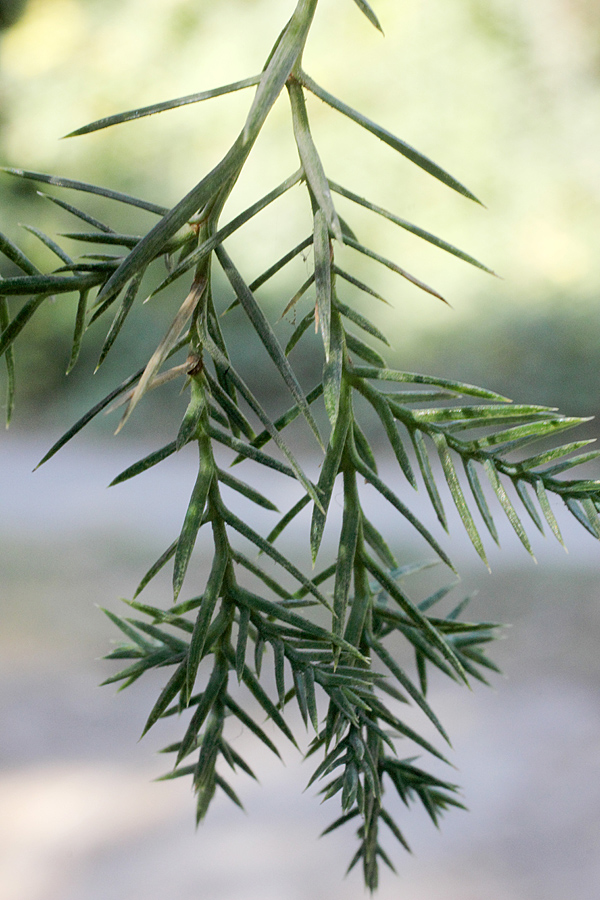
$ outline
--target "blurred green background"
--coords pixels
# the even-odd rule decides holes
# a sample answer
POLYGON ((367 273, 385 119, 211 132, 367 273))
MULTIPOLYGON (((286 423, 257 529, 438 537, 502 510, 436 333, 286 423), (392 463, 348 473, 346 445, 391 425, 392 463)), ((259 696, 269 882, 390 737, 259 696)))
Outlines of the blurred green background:
MULTIPOLYGON (((202 832, 195 836, 188 784, 150 784, 166 767, 152 752, 167 742, 161 733, 136 742, 159 683, 143 684, 115 698, 110 688, 95 689, 108 672, 100 657, 116 634, 93 604, 118 609, 117 596, 130 596, 144 571, 178 532, 196 471, 186 451, 141 479, 109 492, 104 487, 119 471, 162 441, 159 432, 175 425, 185 398, 153 398, 157 415, 139 412, 116 442, 102 421, 90 440, 76 440, 33 476, 31 470, 61 431, 141 361, 166 330, 165 309, 177 299, 165 294, 131 317, 99 374, 92 377, 102 333, 93 329, 74 373, 65 380, 76 298, 60 298, 37 312, 17 350, 18 387, 16 417, 0 448, 0 556, 3 626, 0 632, 0 883, 9 900, 276 900, 351 900, 364 896, 359 876, 340 881, 352 844, 349 834, 316 842, 332 811, 303 790, 307 775, 292 752, 282 768, 248 747, 263 786, 239 785, 250 819, 220 800, 202 832)), ((600 413, 600 4, 592 0, 372 0, 387 34, 383 40, 349 0, 322 0, 305 64, 317 81, 435 159, 473 190, 487 206, 485 210, 459 197, 320 104, 308 106, 329 176, 475 255, 503 277, 490 277, 339 200, 341 209, 361 238, 442 291, 452 309, 389 274, 365 267, 365 274, 392 304, 368 310, 389 334, 395 365, 481 383, 517 399, 559 406, 567 415, 600 413)), ((439 835, 420 817, 397 810, 416 854, 398 858, 400 881, 384 874, 380 900, 481 900, 596 900, 600 881, 600 616, 597 543, 563 514, 569 557, 552 540, 532 535, 540 566, 536 568, 505 525, 500 552, 491 547, 492 578, 480 566, 454 516, 448 549, 461 568, 463 594, 480 589, 473 615, 515 624, 492 654, 508 675, 490 690, 465 691, 433 684, 431 702, 452 733, 453 756, 471 813, 453 813, 439 835)), ((171 206, 220 158, 235 137, 252 97, 246 92, 65 142, 60 136, 101 116, 209 88, 257 73, 294 2, 286 0, 0 0, 0 163, 97 182, 171 206)), ((308 212, 300 193, 292 193, 227 245, 250 280, 306 229, 308 212)), ((30 223, 52 234, 73 229, 74 221, 37 196, 35 184, 0 175, 0 226, 45 269, 52 258, 18 223, 30 223)), ((225 215, 234 214, 297 168, 284 101, 278 106, 225 215)), ((260 296, 275 321, 307 269, 303 259, 260 296)), ((105 200, 87 196, 84 208, 131 233, 148 227, 155 219, 126 209, 120 221, 105 200)), ((423 552, 393 519, 389 532, 406 559, 423 552)), ((294 358, 307 378, 318 351, 308 335, 294 358)), ((168 595, 167 574, 147 600, 162 605, 168 595)), ((410 501, 435 529, 432 512, 415 494, 410 501)), ((243 339, 235 347, 251 366, 253 347, 243 339)), ((243 320, 234 314, 227 321, 232 337, 243 320)))
MULTIPOLYGON (((389 334, 395 365, 482 383, 517 399, 558 406, 569 415, 599 412, 600 330, 598 295, 600 284, 600 7, 595 0, 454 0, 380 0, 376 7, 387 36, 383 39, 348 0, 330 0, 321 4, 306 55, 306 67, 316 80, 439 162, 472 189, 489 209, 470 204, 312 98, 309 104, 315 135, 330 176, 475 255, 502 276, 495 280, 340 199, 338 204, 363 241, 391 257, 447 297, 451 310, 391 274, 364 266, 367 276, 392 304, 369 310, 389 334)), ((226 83, 259 72, 272 40, 292 7, 281 0, 231 0, 211 3, 192 0, 14 0, 1 4, 3 23, 16 22, 0 39, 0 154, 3 164, 90 180, 171 206, 221 157, 238 131, 252 93, 240 93, 64 142, 60 136, 101 116, 226 83)), ((115 347, 106 374, 90 381, 101 333, 94 334, 67 388, 63 382, 76 300, 64 298, 37 315, 19 352, 18 428, 32 420, 67 421, 125 372, 164 331, 164 303, 157 299, 145 312, 142 328, 134 317, 115 347), (140 333, 149 343, 140 349, 140 333)), ((307 224, 304 198, 293 192, 228 243, 249 279, 266 267, 307 224)), ((225 214, 234 214, 296 168, 286 101, 279 103, 225 214)), ((1 177, 0 226, 44 266, 50 265, 49 252, 16 226, 25 221, 53 233, 73 228, 74 221, 35 195, 36 185, 1 177)), ((260 296, 276 318, 303 275, 301 264, 260 296)), ((146 231, 154 217, 128 212, 119 227, 146 231)), ((108 215, 106 201, 84 198, 89 212, 108 215)), ((304 351, 296 359, 303 368, 316 360, 304 351)))

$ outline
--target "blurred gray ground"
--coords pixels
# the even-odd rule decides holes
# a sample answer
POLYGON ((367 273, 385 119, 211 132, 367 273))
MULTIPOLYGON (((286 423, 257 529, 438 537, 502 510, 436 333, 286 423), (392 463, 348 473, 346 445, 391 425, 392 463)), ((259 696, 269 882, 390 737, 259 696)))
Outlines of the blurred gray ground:
MULTIPOLYGON (((142 573, 178 531, 194 476, 192 455, 159 468, 136 483, 105 491, 105 484, 137 455, 134 447, 70 448, 33 476, 29 473, 48 445, 10 438, 0 446, 2 629, 0 636, 0 879, 2 900, 209 900, 350 900, 364 896, 358 872, 341 880, 354 846, 351 829, 317 841, 317 834, 337 815, 335 805, 320 806, 312 791, 302 792, 310 773, 291 748, 284 748, 284 767, 245 734, 233 736, 260 776, 260 787, 243 778, 236 785, 249 815, 220 798, 196 835, 188 782, 157 784, 150 780, 168 770, 168 760, 153 753, 171 739, 168 723, 136 743, 160 682, 148 680, 115 697, 113 687, 96 688, 111 666, 98 660, 116 634, 94 604, 118 610, 118 596, 130 596, 142 573)), ((480 588, 472 616, 514 623, 492 652, 507 677, 494 679, 494 688, 469 690, 435 682, 431 702, 452 736, 451 762, 459 769, 444 774, 462 785, 470 813, 449 813, 439 833, 420 812, 397 811, 414 856, 390 847, 401 876, 383 873, 380 900, 537 900, 597 900, 600 877, 600 597, 597 543, 562 516, 569 555, 550 537, 533 541, 541 565, 535 566, 507 530, 502 536, 503 554, 492 554, 493 576, 488 576, 457 527, 451 550, 461 569, 465 591, 480 588)), ((401 523, 394 540, 411 558, 424 550, 410 543, 401 523)), ((411 506, 432 521, 423 501, 415 494, 411 506)))

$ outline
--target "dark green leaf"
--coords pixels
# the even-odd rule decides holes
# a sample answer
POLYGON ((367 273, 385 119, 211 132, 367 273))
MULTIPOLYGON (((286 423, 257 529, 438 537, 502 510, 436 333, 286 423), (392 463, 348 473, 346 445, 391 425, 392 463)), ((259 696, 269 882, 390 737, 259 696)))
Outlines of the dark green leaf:
POLYGON ((527 490, 526 483, 522 480, 518 480, 514 482, 516 490, 525 508, 538 529, 542 533, 544 533, 542 522, 532 501, 527 490))
POLYGON ((75 423, 49 450, 38 464, 37 468, 47 461, 73 437, 80 431, 99 413, 105 409, 115 399, 128 390, 143 373, 143 369, 141 369, 127 378, 124 382, 111 392, 101 401, 97 404, 75 423))
POLYGON ((144 272, 139 272, 132 279, 126 291, 118 311, 111 325, 101 350, 96 368, 96 372, 102 364, 120 331, 131 308, 134 302, 138 292, 144 272))
MULTIPOLYGON (((358 728, 360 725, 357 708, 347 695, 347 691, 342 688, 333 688, 328 692, 332 702, 345 719, 353 725, 358 728)), ((336 790, 341 789, 341 782, 339 786, 336 790)))
MULTIPOLYGON (((361 845, 356 852, 346 870, 346 876, 350 873, 360 860, 364 856, 365 850, 363 845, 361 845)), ((373 883, 367 885, 371 891, 375 890, 376 886, 377 886, 376 882, 371 882, 373 883)))
POLYGON ((302 411, 307 421, 321 446, 323 446, 316 423, 313 417, 301 387, 269 323, 253 295, 223 247, 219 246, 216 250, 217 257, 240 302, 269 355, 275 364, 294 399, 302 411))
POLYGON ((150 568, 140 582, 134 594, 134 598, 138 596, 147 585, 162 569, 166 564, 174 555, 177 549, 178 541, 174 541, 150 568))
POLYGON ((174 441, 153 452, 127 468, 112 480, 109 486, 114 486, 138 475, 157 464, 176 452, 176 445, 174 441))
POLYGON ((265 643, 260 635, 255 639, 254 658, 255 671, 258 678, 260 678, 265 647, 265 643))
POLYGON ((362 459, 373 471, 377 472, 377 464, 371 447, 365 435, 362 431, 356 420, 353 423, 353 436, 356 448, 362 459))
POLYGON ((173 575, 173 587, 174 601, 180 592, 200 526, 203 520, 203 515, 209 492, 215 473, 214 463, 209 449, 201 447, 199 471, 190 500, 178 542, 175 555, 173 575))
POLYGON ((373 700, 373 710, 382 721, 388 724, 401 735, 408 738, 439 759, 446 763, 448 762, 441 752, 436 749, 432 744, 395 716, 378 701, 373 700))
POLYGON ((102 273, 87 273, 73 276, 47 275, 25 276, 18 276, 1 280, 3 295, 25 296, 34 294, 40 295, 44 298, 52 294, 79 292, 97 286, 103 279, 102 273))
POLYGON ((508 398, 491 391, 468 384, 421 374, 402 372, 396 370, 355 366, 353 371, 356 377, 401 383, 426 384, 443 388, 462 394, 500 402, 511 402, 508 398))
POLYGON ((373 576, 395 601, 402 610, 419 628, 429 644, 441 653, 444 658, 461 678, 466 682, 466 677, 463 669, 451 645, 430 622, 413 602, 402 592, 396 581, 381 568, 372 558, 365 554, 364 561, 366 566, 373 576))
POLYGON ((342 825, 349 821, 350 821, 360 814, 359 809, 355 809, 338 818, 325 829, 321 832, 320 837, 322 837, 330 833, 342 825))
POLYGON ((454 570, 454 568, 449 558, 435 539, 425 527, 410 511, 402 502, 375 473, 366 466, 364 464, 356 454, 353 458, 357 470, 390 504, 394 506, 401 515, 408 520, 411 524, 424 538, 445 563, 454 570))
POLYGON ((273 543, 292 520, 307 506, 310 501, 310 498, 308 494, 304 494, 300 499, 280 520, 268 535, 267 539, 269 543, 273 543))
POLYGON ((432 437, 438 450, 444 473, 454 501, 469 537, 482 560, 489 569, 489 566, 483 545, 462 491, 446 439, 442 434, 434 433, 432 437))
POLYGON ((329 350, 324 364, 322 381, 325 406, 332 428, 334 427, 341 409, 343 415, 349 415, 349 400, 347 396, 347 388, 342 386, 343 371, 346 354, 346 337, 341 320, 341 316, 337 310, 333 310, 330 319, 330 334, 329 350), (345 400, 341 400, 344 395, 345 400))
POLYGON ((204 373, 210 389, 210 391, 214 399, 220 406, 225 413, 235 435, 238 431, 251 441, 255 438, 254 431, 238 405, 206 369, 204 373))
POLYGON ((368 519, 363 515, 362 520, 362 524, 365 540, 377 554, 384 564, 389 568, 396 568, 397 562, 390 549, 382 536, 368 519))
POLYGON ((243 811, 246 811, 242 803, 233 789, 220 775, 216 774, 215 777, 215 782, 232 801, 243 811))
POLYGON ((597 511, 592 501, 588 499, 577 500, 574 498, 566 498, 565 504, 569 510, 594 538, 600 539, 600 524, 597 511))
POLYGON ((308 329, 314 320, 315 316, 315 310, 311 309, 298 324, 286 345, 285 351, 286 355, 289 355, 300 339, 308 329))
POLYGON ((330 440, 322 466, 317 487, 320 502, 318 506, 316 504, 313 512, 310 537, 313 563, 316 559, 322 538, 334 484, 337 476, 346 442, 351 416, 349 405, 348 391, 346 387, 340 399, 340 409, 335 424, 331 433, 330 440))
POLYGON ((473 459, 464 459, 464 464, 466 475, 479 511, 494 541, 499 545, 499 540, 497 530, 479 480, 473 459))
POLYGON ((380 24, 378 19, 367 0, 354 0, 354 1, 367 18, 374 26, 378 30, 383 34, 383 30, 380 24))
POLYGON ((357 241, 347 237, 345 241, 346 244, 366 256, 373 259, 401 276, 417 287, 447 304, 445 298, 435 290, 402 268, 392 261, 365 246, 357 241))
MULTIPOLYGON (((286 306, 280 317, 280 319, 284 318, 297 304, 315 281, 315 273, 313 272, 304 282, 296 292, 286 306)), ((292 347, 286 347, 286 356, 292 347)), ((297 338, 294 342, 294 345, 297 341, 297 338)))
POLYGON ((411 849, 389 813, 382 809, 380 812, 380 816, 396 838, 407 851, 407 852, 412 853, 411 849))
POLYGON ((490 274, 495 275, 493 271, 471 256, 440 238, 403 219, 333 182, 329 181, 331 189, 350 200, 374 212, 424 240, 466 262, 490 274))
MULTIPOLYGON (((549 468, 544 471, 543 475, 553 477, 576 466, 581 465, 590 461, 598 459, 600 456, 600 451, 596 450, 578 456, 570 460, 565 461, 549 468)), ((583 446, 589 441, 580 442, 583 446)))
MULTIPOLYGON (((433 606, 439 602, 447 596, 449 592, 453 589, 454 585, 450 584, 441 588, 426 598, 418 604, 419 608, 422 612, 428 611, 433 606)), ((460 609, 458 608, 448 615, 444 621, 450 620, 457 616, 460 609)), ((427 566, 423 564, 423 569, 427 568, 427 566)), ((467 602, 463 600, 463 604, 467 602)))
POLYGON ((293 595, 283 587, 280 583, 270 576, 262 569, 254 563, 243 554, 237 551, 231 551, 231 559, 242 566, 257 577, 278 596, 285 600, 294 600, 293 595))
POLYGON ((557 539, 566 550, 566 548, 555 516, 550 505, 549 499, 542 479, 540 478, 535 480, 534 484, 541 509, 551 530, 557 539))
POLYGON ((250 284, 249 287, 253 292, 266 283, 272 277, 293 259, 313 243, 313 235, 311 234, 290 251, 283 256, 250 284))
POLYGON ((100 277, 105 278, 116 269, 121 257, 105 255, 94 255, 90 254, 86 258, 95 261, 86 263, 79 260, 73 262, 68 265, 64 265, 56 269, 54 273, 72 272, 80 276, 85 273, 94 273, 100 280, 100 277))
POLYGON ((305 87, 326 103, 351 119, 418 166, 448 186, 469 199, 481 203, 468 189, 435 163, 412 147, 335 97, 316 84, 306 73, 302 73, 302 82, 305 87))
POLYGON ((343 784, 341 802, 341 807, 343 811, 348 811, 353 807, 356 800, 357 792, 359 784, 358 775, 358 770, 355 763, 351 762, 345 767, 343 779, 343 784))
POLYGON ((479 439, 472 444, 478 449, 497 446, 506 443, 524 444, 577 426, 590 420, 582 418, 573 417, 569 418, 565 417, 533 422, 525 425, 519 425, 479 439))
POLYGON ((242 608, 239 612, 238 634, 237 638, 235 660, 236 658, 236 670, 238 681, 240 681, 245 663, 249 624, 250 618, 250 612, 248 608, 242 608))
MULTIPOLYGON (((519 461, 518 466, 523 470, 529 470, 543 465, 556 459, 559 459, 592 443, 596 439, 588 439, 571 443, 545 451, 532 457, 519 461)), ((544 471, 544 475, 555 474, 556 470, 561 471, 565 468, 580 464, 578 461, 581 457, 570 460, 565 464, 561 464, 564 468, 553 467, 544 471)))
MULTIPOLYGON (((396 869, 389 858, 386 853, 380 845, 377 845, 376 854, 394 874, 398 874, 396 869)), ((376 875, 372 882, 367 875, 367 880, 369 883, 369 885, 373 884, 373 889, 376 889, 378 882, 376 875)))
MULTIPOLYGON (((73 261, 69 255, 54 241, 47 235, 39 229, 33 226, 28 225, 24 225, 23 228, 34 235, 57 256, 66 264, 72 264, 73 261)), ((30 272, 29 274, 34 274, 30 272)))
POLYGON ((164 648, 160 649, 148 655, 145 654, 142 659, 113 676, 106 679, 102 682, 102 686, 118 682, 119 681, 124 681, 119 690, 122 690, 130 685, 146 672, 155 668, 169 666, 179 664, 182 660, 182 654, 174 654, 171 650, 164 648))
POLYGON ((150 642, 140 634, 138 630, 131 625, 128 621, 118 616, 109 610, 101 609, 105 614, 117 628, 125 634, 129 638, 146 654, 151 652, 157 648, 154 642, 150 642))
POLYGON ((69 212, 93 227, 105 233, 112 233, 113 229, 86 213, 59 198, 46 194, 41 191, 37 191, 38 195, 50 201, 61 208, 69 212))
POLYGON ((220 749, 223 756, 234 771, 236 766, 241 769, 252 778, 256 781, 258 781, 257 777, 251 768, 245 761, 234 749, 230 744, 223 739, 220 740, 220 749))
POLYGON ((285 682, 285 653, 283 641, 280 638, 271 640, 271 644, 273 649, 274 663, 275 684, 277 690, 279 706, 283 709, 285 704, 286 693, 285 682))
MULTIPOLYGON (((33 297, 25 303, 11 321, 4 327, 0 337, 0 357, 12 346, 16 338, 37 310, 43 301, 47 299, 47 295, 43 294, 39 296, 33 297)), ((1 280, 0 284, 4 290, 7 280, 1 280)))
POLYGON ((322 335, 326 361, 329 361, 331 320, 331 297, 332 293, 331 272, 331 258, 332 254, 328 228, 323 210, 318 208, 314 216, 314 269, 317 300, 316 309, 316 321, 322 335))
MULTIPOLYGON (((5 351, 5 360, 7 371, 7 376, 6 413, 5 417, 6 427, 9 427, 14 407, 15 383, 15 365, 14 348, 12 344, 5 351)), ((8 303, 6 297, 0 295, 0 334, 6 330, 10 322, 10 315, 8 303)))
POLYGON ((106 117, 79 128, 64 136, 67 138, 84 135, 108 127, 148 116, 230 93, 258 84, 261 76, 259 75, 213 89, 170 100, 106 117))
POLYGON ((177 755, 176 766, 193 750, 198 733, 215 702, 220 695, 225 693, 227 678, 227 667, 225 663, 220 657, 216 657, 214 666, 205 690, 202 694, 182 741, 177 755))
POLYGON ((382 423, 395 455, 401 468, 412 487, 416 490, 417 486, 415 477, 406 452, 402 443, 394 417, 385 396, 361 379, 353 379, 353 385, 365 398, 371 405, 379 417, 382 423))
POLYGON ((82 291, 80 294, 77 308, 72 347, 69 363, 67 369, 67 374, 69 374, 76 363, 79 356, 82 341, 85 328, 85 320, 87 309, 88 291, 82 291))
POLYGON ((298 705, 305 727, 308 727, 308 710, 306 696, 306 690, 302 671, 295 667, 292 667, 292 673, 293 677, 295 694, 298 705))
MULTIPOLYGON (((191 602, 176 605, 169 610, 160 609, 147 604, 143 604, 134 600, 124 600, 125 603, 137 611, 152 618, 155 623, 161 623, 170 625, 179 628, 187 633, 191 633, 193 629, 193 624, 176 613, 187 612, 191 608, 191 602)), ((200 598, 195 598, 195 606, 199 604, 200 598)))
POLYGON ((229 510, 223 509, 222 514, 224 520, 240 534, 256 546, 288 572, 320 602, 331 611, 331 607, 328 601, 318 590, 312 581, 306 577, 296 566, 247 524, 243 522, 229 510))
POLYGON ((336 297, 335 302, 335 306, 345 317, 349 319, 372 336, 389 346, 389 342, 383 332, 379 329, 365 317, 352 308, 343 303, 336 297))
POLYGON ((41 275, 40 271, 25 255, 7 236, 0 232, 0 251, 27 275, 34 276, 41 275))
POLYGON ((52 176, 36 172, 4 167, 0 167, 0 170, 12 175, 40 182, 98 195, 146 210, 162 216, 168 212, 167 208, 156 205, 124 193, 114 191, 87 183, 76 181, 58 176, 52 176))
MULTIPOLYGON (((138 235, 133 235, 119 234, 112 232, 108 233, 86 232, 71 232, 67 233, 63 233, 62 237, 85 243, 92 243, 110 246, 122 246, 131 249, 137 245, 142 238, 138 235)), ((112 257, 118 259, 121 257, 112 257)))
POLYGON ((280 757, 279 751, 270 739, 265 733, 251 718, 242 707, 240 707, 228 694, 224 701, 226 706, 238 719, 245 726, 269 748, 276 756, 280 757))
POLYGON ((417 429, 413 429, 410 433, 420 469, 426 489, 436 513, 438 519, 443 528, 448 531, 447 521, 445 513, 432 470, 428 452, 422 433, 417 429))
MULTIPOLYGON (((186 640, 182 640, 166 631, 162 628, 157 627, 156 625, 135 619, 128 619, 129 622, 140 631, 147 634, 156 641, 173 650, 179 655, 186 652, 188 648, 188 644, 186 640)), ((167 620, 166 624, 173 624, 167 620)))
MULTIPOLYGON (((270 699, 250 669, 245 665, 242 672, 242 680, 268 716, 294 745, 298 747, 293 735, 278 709, 270 699)), ((233 664, 236 661, 232 659, 233 664)), ((227 705, 230 705, 228 701, 227 705)))
POLYGON ((320 778, 329 774, 340 766, 345 764, 347 757, 347 741, 345 738, 343 742, 338 743, 329 751, 313 773, 308 781, 307 788, 320 778))
POLYGON ((306 703, 310 720, 316 732, 318 732, 319 726, 318 712, 317 708, 313 667, 309 665, 304 669, 303 674, 306 696, 306 703))
POLYGON ((208 431, 210 437, 237 452, 241 457, 250 459, 272 469, 280 472, 291 478, 296 479, 295 471, 289 466, 249 444, 228 434, 213 426, 209 426, 208 431))
POLYGON ((258 505, 268 510, 278 512, 277 508, 271 501, 249 485, 233 476, 228 472, 221 469, 217 469, 218 476, 221 483, 236 491, 258 505))
MULTIPOLYGON (((361 513, 360 501, 356 481, 356 472, 344 470, 344 507, 337 556, 333 603, 334 614, 333 625, 333 631, 340 636, 344 634, 351 582, 354 568, 361 513)), ((355 595, 354 604, 358 603, 356 596, 357 590, 355 583, 355 595)))
POLYGON ((213 531, 215 535, 215 553, 210 573, 197 616, 189 649, 186 668, 186 695, 189 699, 192 693, 199 665, 205 653, 211 647, 207 643, 209 628, 222 588, 224 577, 229 561, 228 546, 224 535, 219 534, 219 530, 213 525, 213 531))
POLYGON ((339 276, 351 284, 369 295, 374 297, 389 306, 390 305, 388 301, 369 286, 364 283, 335 265, 332 268, 333 273, 339 276))
POLYGON ((398 664, 394 658, 382 644, 374 639, 370 639, 369 643, 384 664, 430 720, 448 743, 451 744, 449 737, 439 720, 421 693, 413 684, 404 671, 398 664))
POLYGON ((348 349, 364 361, 371 365, 385 367, 386 363, 384 358, 375 350, 356 336, 347 331, 345 336, 348 349))
POLYGON ((160 718, 174 698, 176 697, 183 685, 185 680, 185 667, 182 663, 175 671, 161 692, 150 714, 142 732, 143 737, 147 732, 156 722, 160 718))

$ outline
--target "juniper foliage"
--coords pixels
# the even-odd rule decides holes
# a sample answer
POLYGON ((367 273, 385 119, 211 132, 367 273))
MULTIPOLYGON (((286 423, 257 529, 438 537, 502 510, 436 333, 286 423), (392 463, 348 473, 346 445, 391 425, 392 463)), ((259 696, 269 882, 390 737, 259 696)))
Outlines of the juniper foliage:
MULTIPOLYGON (((180 740, 165 749, 175 760, 165 779, 191 777, 199 822, 220 790, 241 807, 227 771, 255 774, 230 741, 231 721, 246 728, 277 757, 280 752, 264 727, 264 717, 294 744, 294 705, 312 736, 308 751, 323 798, 337 800, 340 812, 325 833, 353 822, 357 846, 348 868, 361 864, 368 889, 377 888, 379 863, 394 867, 382 843, 382 830, 410 849, 385 800, 396 793, 406 806, 420 802, 436 825, 446 808, 461 806, 456 785, 428 772, 414 754, 446 759, 440 749, 403 721, 402 704, 416 705, 446 743, 450 739, 427 697, 428 671, 433 668, 463 685, 497 670, 486 649, 497 634, 496 624, 464 620, 468 600, 447 601, 454 582, 418 598, 410 580, 430 562, 409 565, 365 513, 364 492, 375 493, 422 536, 441 565, 455 570, 441 543, 410 509, 410 493, 422 484, 443 529, 448 528, 438 473, 443 475, 468 537, 484 563, 488 563, 477 515, 495 542, 499 539, 488 497, 493 496, 528 552, 532 552, 522 510, 540 532, 545 526, 563 542, 551 502, 553 494, 593 537, 600 538, 600 481, 562 477, 600 454, 583 439, 548 447, 548 440, 583 422, 541 406, 516 404, 486 388, 388 367, 383 354, 388 336, 353 306, 356 288, 378 303, 378 291, 338 264, 342 246, 373 260, 442 302, 440 294, 358 237, 337 209, 338 197, 371 211, 470 265, 490 271, 472 256, 329 178, 313 138, 306 100, 309 93, 368 133, 463 197, 478 202, 471 191, 436 163, 314 81, 303 68, 303 53, 319 0, 299 0, 260 73, 242 81, 99 120, 72 133, 77 136, 236 91, 253 92, 240 134, 218 163, 171 209, 97 185, 20 169, 5 169, 13 177, 34 180, 80 228, 64 237, 83 246, 76 258, 36 226, 29 228, 58 258, 55 269, 43 273, 8 237, 0 236, 0 249, 21 273, 1 280, 0 347, 7 370, 7 423, 13 411, 15 388, 14 348, 39 308, 53 297, 78 295, 69 371, 75 364, 88 327, 99 320, 106 325, 98 366, 118 350, 118 337, 134 304, 139 304, 147 272, 155 273, 153 296, 172 284, 180 291, 180 306, 150 358, 68 430, 45 455, 44 463, 102 411, 122 406, 120 430, 149 391, 177 378, 189 394, 189 404, 174 439, 116 476, 113 485, 138 476, 190 444, 198 450, 198 471, 180 533, 143 578, 125 616, 106 612, 126 638, 108 657, 126 666, 105 681, 128 686, 154 668, 165 669, 167 681, 148 717, 144 734, 160 719, 177 715, 185 722, 180 740), (287 96, 300 167, 235 218, 222 222, 223 209, 279 95, 287 96), (227 248, 227 240, 289 191, 311 210, 310 233, 249 283, 227 248), (219 271, 263 348, 273 378, 284 380, 290 406, 279 418, 270 416, 237 369, 238 347, 227 342, 222 325, 223 299, 213 288, 219 271), (298 311, 297 326, 285 347, 261 300, 261 288, 302 252, 311 260, 311 272, 282 309, 298 311), (88 193, 143 210, 156 220, 144 235, 121 234, 67 199, 88 193), (307 508, 312 514, 307 539, 314 566, 303 569, 276 545, 281 533, 307 508), (322 361, 307 393, 289 357, 312 326, 322 339, 322 361), (252 470, 260 466, 291 481, 299 498, 283 513, 252 482, 252 470), (363 427, 365 411, 375 416, 399 466, 391 484, 378 473, 376 455, 363 427), (316 480, 312 480, 294 454, 292 423, 303 418, 322 457, 316 480), (172 596, 162 609, 141 602, 139 594, 166 565, 172 567, 172 596), (321 546, 335 491, 344 495, 336 548, 321 546), (210 550, 212 562, 204 584, 185 577, 197 543, 210 550), (238 497, 273 514, 272 528, 263 534, 239 510, 238 497), (414 670, 398 652, 399 643, 412 650, 414 670), (246 481, 233 474, 230 462, 251 473, 246 481)), ((368 0, 355 0, 369 27, 382 28, 368 0)))

